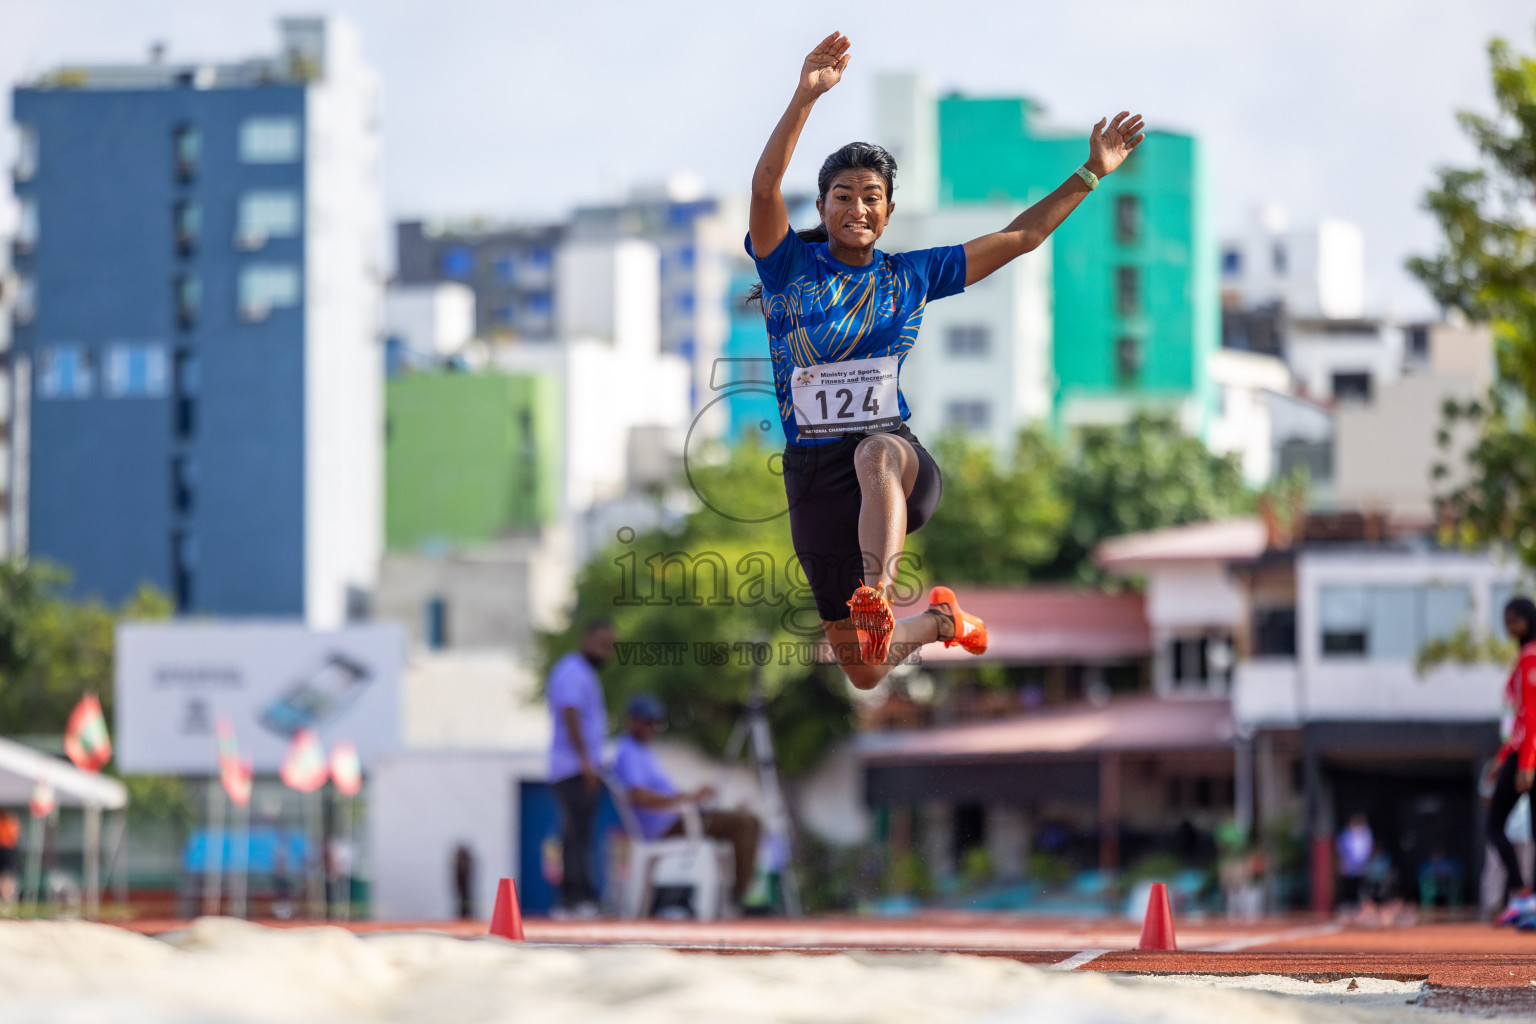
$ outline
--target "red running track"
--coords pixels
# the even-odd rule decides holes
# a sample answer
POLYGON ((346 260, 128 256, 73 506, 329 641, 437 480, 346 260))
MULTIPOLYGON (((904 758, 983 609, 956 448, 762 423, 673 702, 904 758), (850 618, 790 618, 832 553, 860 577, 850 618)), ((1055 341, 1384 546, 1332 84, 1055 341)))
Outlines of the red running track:
MULTIPOLYGON (((697 952, 738 953, 785 951, 823 953, 854 950, 882 952, 955 952, 1008 957, 1025 963, 1067 969, 1154 974, 1273 974, 1322 981, 1353 977, 1424 980, 1434 987, 1523 989, 1536 1004, 1536 935, 1469 922, 1435 922, 1390 929, 1346 927, 1315 919, 1295 918, 1248 923, 1176 922, 1180 951, 1138 952, 1139 925, 1133 922, 1044 919, 934 912, 906 919, 823 918, 802 920, 754 919, 715 923, 647 921, 525 921, 525 935, 531 943, 570 946, 647 945, 697 952)), ((464 937, 486 935, 485 922, 353 922, 339 926, 361 934, 397 931, 430 931, 464 937)), ((160 934, 188 926, 186 921, 146 920, 122 925, 145 934, 160 934)), ((311 927, 317 922, 263 922, 272 927, 311 927)))

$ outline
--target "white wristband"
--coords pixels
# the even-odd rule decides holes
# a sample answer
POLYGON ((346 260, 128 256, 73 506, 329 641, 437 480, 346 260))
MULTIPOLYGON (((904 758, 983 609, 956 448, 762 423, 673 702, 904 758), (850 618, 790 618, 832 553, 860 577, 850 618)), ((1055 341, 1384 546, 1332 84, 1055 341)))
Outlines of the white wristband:
POLYGON ((1097 189, 1099 182, 1099 178, 1084 165, 1076 169, 1075 174, 1081 178, 1091 191, 1097 189))

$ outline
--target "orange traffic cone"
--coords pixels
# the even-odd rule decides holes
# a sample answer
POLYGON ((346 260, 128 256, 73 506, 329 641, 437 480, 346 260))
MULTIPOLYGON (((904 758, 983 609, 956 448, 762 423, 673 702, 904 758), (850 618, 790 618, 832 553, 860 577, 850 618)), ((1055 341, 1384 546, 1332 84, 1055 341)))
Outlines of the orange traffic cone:
POLYGON ((1177 947, 1168 892, 1165 883, 1152 883, 1146 913, 1138 947, 1139 950, 1176 950, 1177 947))
POLYGON ((499 884, 488 934, 516 941, 524 941, 524 933, 519 904, 514 880, 510 878, 501 878, 499 884))

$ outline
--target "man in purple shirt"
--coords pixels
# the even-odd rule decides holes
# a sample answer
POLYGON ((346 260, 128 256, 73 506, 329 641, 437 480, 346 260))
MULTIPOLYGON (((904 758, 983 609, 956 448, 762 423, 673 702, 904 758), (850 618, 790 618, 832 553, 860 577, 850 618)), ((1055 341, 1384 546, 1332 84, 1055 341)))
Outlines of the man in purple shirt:
POLYGON ((548 765, 548 778, 561 813, 562 873, 559 913, 585 917, 597 916, 598 908, 590 864, 593 827, 600 800, 602 755, 607 729, 604 695, 596 672, 613 654, 615 639, 613 627, 601 619, 586 626, 578 651, 567 653, 552 667, 545 687, 553 721, 553 734, 548 765))
MULTIPOLYGON (((684 827, 677 806, 710 800, 714 795, 713 787, 705 786, 691 792, 680 792, 667 776, 649 743, 664 726, 666 714, 662 703, 652 695, 639 695, 629 702, 626 719, 627 733, 616 743, 613 775, 627 792, 644 839, 652 839, 683 834, 684 827)), ((760 833, 760 823, 754 815, 744 812, 706 810, 701 812, 704 833, 709 837, 728 841, 733 845, 735 874, 733 896, 738 909, 752 880, 760 833)))

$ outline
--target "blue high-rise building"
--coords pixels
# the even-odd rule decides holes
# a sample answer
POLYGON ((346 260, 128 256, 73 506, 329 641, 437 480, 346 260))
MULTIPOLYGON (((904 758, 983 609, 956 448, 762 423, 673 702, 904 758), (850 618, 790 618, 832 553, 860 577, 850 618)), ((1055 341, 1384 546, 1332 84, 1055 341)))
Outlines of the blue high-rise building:
POLYGON ((378 337, 383 252, 376 84, 347 25, 324 19, 287 19, 278 56, 237 63, 60 68, 14 90, 13 114, 23 145, 14 176, 19 209, 13 386, 19 439, 11 521, 14 547, 71 569, 76 593, 118 602, 146 582, 165 590, 184 613, 305 618, 317 625, 335 625, 358 607, 371 585, 381 544, 381 360, 378 337))

